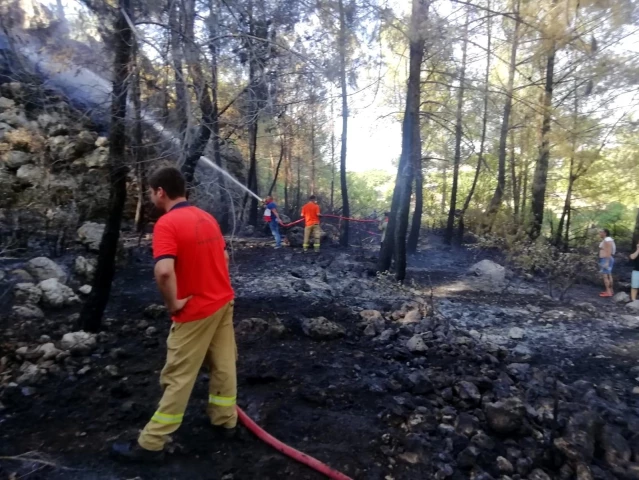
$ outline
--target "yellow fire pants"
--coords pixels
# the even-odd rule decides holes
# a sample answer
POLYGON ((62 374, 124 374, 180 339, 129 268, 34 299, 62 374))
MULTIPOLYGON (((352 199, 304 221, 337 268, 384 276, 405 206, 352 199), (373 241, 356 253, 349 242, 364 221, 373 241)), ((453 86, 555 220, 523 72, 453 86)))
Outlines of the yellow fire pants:
POLYGON ((309 241, 312 234, 313 237, 313 245, 315 250, 319 250, 320 246, 320 240, 321 232, 319 223, 314 225, 308 226, 304 228, 304 234, 303 249, 307 250, 309 246, 309 241))
POLYGON ((138 442, 141 447, 153 451, 162 450, 167 440, 167 436, 176 431, 181 424, 187 404, 202 364, 206 360, 210 369, 209 395, 207 413, 212 424, 229 428, 235 427, 237 423, 236 400, 237 383, 236 372, 237 351, 233 325, 233 300, 210 316, 202 320, 184 323, 173 323, 167 341, 167 360, 160 377, 160 383, 164 391, 157 410, 138 438, 138 442))

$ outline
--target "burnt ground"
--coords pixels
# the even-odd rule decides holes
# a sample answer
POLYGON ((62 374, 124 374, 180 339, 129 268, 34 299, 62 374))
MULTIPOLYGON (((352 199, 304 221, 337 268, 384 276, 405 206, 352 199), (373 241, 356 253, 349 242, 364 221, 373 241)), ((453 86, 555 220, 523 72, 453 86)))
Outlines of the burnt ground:
MULTIPOLYGON (((357 479, 417 479, 434 478, 500 478, 495 459, 499 455, 509 458, 518 470, 508 478, 537 478, 531 467, 539 467, 551 478, 566 478, 566 462, 549 443, 540 457, 527 452, 527 442, 532 433, 524 428, 510 439, 497 435, 491 454, 475 457, 469 466, 458 457, 469 444, 464 438, 441 439, 449 416, 465 411, 474 413, 485 431, 483 413, 450 382, 433 378, 435 388, 419 390, 405 380, 408 373, 427 368, 443 378, 464 376, 478 384, 483 394, 495 399, 488 384, 502 378, 506 369, 517 385, 530 394, 529 385, 586 380, 624 406, 623 436, 631 436, 639 406, 631 392, 635 385, 638 331, 617 322, 624 309, 598 297, 596 286, 577 286, 572 294, 577 303, 587 300, 592 306, 557 301, 539 294, 488 293, 465 290, 458 283, 470 265, 482 258, 481 252, 444 248, 434 236, 410 262, 408 285, 437 310, 441 322, 447 321, 447 337, 428 338, 428 350, 415 355, 404 344, 414 331, 400 324, 393 333, 394 342, 363 335, 357 309, 374 307, 388 315, 401 307, 402 290, 395 299, 390 287, 383 296, 357 288, 358 283, 369 282, 374 250, 355 248, 346 256, 339 248, 327 248, 318 256, 287 248, 277 251, 261 240, 235 243, 233 275, 237 289, 236 322, 249 318, 280 319, 287 330, 281 337, 238 335, 238 404, 273 436, 357 479), (356 278, 331 297, 316 295, 310 279, 296 291, 282 291, 272 278, 311 279, 319 269, 331 270, 336 277, 356 278), (330 340, 311 339, 303 333, 299 319, 323 316, 345 328, 344 337, 330 340), (419 437, 409 435, 416 411, 428 417, 429 410, 440 411, 419 437), (508 334, 513 326, 523 327, 524 339, 512 340, 508 334), (512 364, 532 366, 533 376, 512 369, 512 364), (488 370, 484 364, 487 354, 501 365, 488 370), (523 358, 513 360, 513 347, 524 346, 523 358), (468 365, 480 363, 483 377, 468 365), (528 467, 516 459, 531 457, 528 467)), ((0 394, 0 478, 53 479, 318 479, 324 477, 270 449, 246 432, 230 442, 217 438, 207 427, 205 414, 207 375, 201 372, 182 426, 174 436, 168 461, 160 466, 119 465, 108 457, 108 446, 113 440, 134 437, 153 413, 160 394, 158 377, 164 361, 164 342, 170 323, 166 315, 154 320, 143 317, 146 306, 160 301, 153 282, 150 256, 140 251, 132 263, 119 270, 97 349, 88 357, 70 357, 61 370, 29 386, 9 385, 0 394), (119 374, 115 377, 104 370, 107 365, 116 365, 119 374), (17 460, 18 456, 42 459, 45 463, 17 460), (86 373, 77 373, 81 366, 91 367, 86 373), (150 324, 157 332, 145 333, 150 324)), ((11 356, 17 344, 36 344, 43 333, 55 340, 71 328, 73 310, 47 314, 47 321, 18 324, 5 310, 1 322, 0 357, 11 356)), ((599 458, 593 458, 593 478, 620 478, 599 458)), ((552 427, 538 427, 543 434, 552 427)), ((572 406, 582 400, 571 397, 572 406)), ((566 427, 559 419, 555 428, 566 427)))

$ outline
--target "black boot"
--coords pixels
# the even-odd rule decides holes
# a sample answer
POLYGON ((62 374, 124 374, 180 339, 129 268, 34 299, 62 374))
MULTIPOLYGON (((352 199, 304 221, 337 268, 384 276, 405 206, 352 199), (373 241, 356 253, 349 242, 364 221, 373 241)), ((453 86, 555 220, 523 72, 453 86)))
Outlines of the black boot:
POLYGON ((118 460, 133 462, 151 463, 156 462, 158 463, 164 461, 164 451, 152 451, 142 448, 137 441, 115 442, 112 446, 111 451, 111 455, 118 460))

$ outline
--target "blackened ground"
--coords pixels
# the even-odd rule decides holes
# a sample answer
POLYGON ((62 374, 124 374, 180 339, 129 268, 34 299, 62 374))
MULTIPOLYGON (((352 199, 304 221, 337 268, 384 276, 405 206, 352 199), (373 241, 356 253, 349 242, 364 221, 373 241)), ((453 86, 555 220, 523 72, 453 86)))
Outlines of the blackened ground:
MULTIPOLYGON (((164 465, 128 466, 113 462, 107 454, 111 441, 135 437, 154 411, 161 392, 157 380, 165 358, 164 340, 170 323, 166 317, 150 322, 159 329, 156 335, 144 336, 145 325, 138 328, 144 308, 160 301, 152 279, 151 262, 146 253, 141 253, 137 262, 119 271, 107 315, 107 335, 89 361, 92 370, 81 376, 69 375, 51 376, 26 396, 21 387, 5 391, 0 421, 0 478, 107 480, 112 479, 314 479, 325 478, 277 453, 244 431, 238 440, 224 441, 209 430, 204 413, 207 395, 207 372, 201 372, 182 426, 174 436, 168 461, 164 465), (19 455, 43 458, 56 466, 8 459, 19 455), (112 378, 103 368, 109 364, 117 365, 121 378, 112 378), (122 349, 115 359, 110 355, 115 348, 122 349), (130 332, 121 328, 130 324, 130 332)), ((430 479, 441 448, 434 444, 428 448, 431 454, 414 464, 387 456, 384 434, 401 430, 404 419, 393 420, 397 408, 429 407, 431 403, 417 395, 405 402, 397 364, 414 360, 403 346, 391 347, 370 341, 356 325, 358 317, 345 302, 312 303, 302 298, 282 298, 268 285, 271 273, 316 260, 293 249, 274 250, 260 242, 238 244, 234 256, 236 273, 256 272, 264 278, 264 293, 236 300, 235 321, 253 317, 281 319, 288 331, 281 339, 238 337, 239 405, 270 434, 356 479, 430 479), (329 341, 315 341, 302 334, 299 318, 323 316, 345 327, 346 337, 329 341)), ((549 299, 449 291, 448 285, 458 279, 479 256, 466 250, 444 248, 433 242, 411 261, 410 279, 426 291, 432 286, 435 301, 449 302, 447 308, 480 311, 469 320, 468 329, 490 308, 517 308, 533 303, 546 311, 559 306, 549 299)), ((570 379, 611 380, 618 394, 629 404, 636 402, 628 395, 633 382, 628 370, 636 357, 635 331, 615 330, 615 326, 590 325, 594 332, 602 331, 623 350, 595 358, 600 352, 590 344, 556 351, 541 337, 533 364, 562 368, 570 379)), ((422 358, 415 365, 424 364, 442 371, 463 369, 474 359, 454 353, 422 358)), ((579 287, 578 293, 602 308, 615 309, 597 297, 595 287, 579 287)), ((33 341, 50 332, 35 323, 24 341, 33 341)), ((497 476, 493 459, 478 458, 478 465, 497 476)), ((362 249, 358 254, 361 261, 373 260, 374 252, 362 249)), ((340 253, 340 249, 328 249, 320 255, 328 259, 340 253)), ((0 355, 14 351, 0 339, 0 355)), ((380 304, 393 304, 393 298, 379 298, 380 304)), ((12 328, 5 316, 0 329, 12 328)), ((573 325, 567 331, 584 329, 583 325, 573 325)), ((469 478, 457 470, 453 478, 469 478)), ((57 319, 65 322, 69 311, 57 319)))

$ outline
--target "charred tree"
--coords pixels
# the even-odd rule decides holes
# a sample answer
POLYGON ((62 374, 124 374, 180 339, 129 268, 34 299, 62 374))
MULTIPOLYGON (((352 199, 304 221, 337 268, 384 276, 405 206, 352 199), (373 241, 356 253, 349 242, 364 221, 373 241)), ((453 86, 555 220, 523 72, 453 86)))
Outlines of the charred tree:
POLYGON ((528 234, 531 239, 535 239, 539 237, 542 229, 545 205, 545 198, 550 152, 550 143, 549 136, 551 128, 552 106, 554 83, 554 73, 556 50, 556 41, 552 38, 549 48, 546 64, 546 72, 544 92, 543 111, 543 115, 539 156, 534 172, 532 188, 531 215, 530 224, 528 234))
POLYGON ((420 122, 420 71, 424 54, 425 42, 423 28, 427 17, 428 3, 423 0, 413 0, 409 37, 410 44, 409 53, 409 73, 407 89, 405 112, 402 127, 402 147, 391 208, 391 212, 385 238, 381 248, 378 263, 378 271, 388 271, 394 258, 395 261, 396 279, 400 282, 404 280, 406 271, 406 241, 414 165, 417 164, 416 157, 421 155, 420 122))
POLYGON ((178 128, 178 134, 183 142, 185 140, 188 124, 188 95, 183 70, 182 29, 184 14, 182 10, 178 7, 180 0, 171 0, 169 11, 169 40, 174 78, 175 78, 175 89, 176 95, 175 112, 178 128))
POLYGON ((114 76, 112 92, 111 119, 109 138, 109 177, 110 181, 109 210, 104 232, 100 244, 96 272, 91 293, 80 314, 80 323, 83 329, 90 332, 96 332, 100 329, 102 317, 108 301, 115 272, 115 262, 119 240, 121 224, 126 197, 126 182, 127 168, 125 159, 126 149, 126 113, 129 70, 132 53, 132 31, 126 18, 130 11, 130 0, 119 0, 113 35, 114 55, 114 76))
POLYGON ((415 253, 417 249, 421 227, 423 211, 423 176, 422 167, 421 148, 420 150, 420 155, 417 163, 414 167, 415 189, 415 205, 412 218, 411 225, 407 242, 407 253, 415 253))
POLYGON ((445 243, 451 244, 453 238, 455 217, 457 206, 457 193, 459 177, 459 168, 461 160, 461 144, 463 136, 463 126, 462 119, 464 99, 467 56, 468 44, 468 27, 470 19, 470 15, 467 11, 464 27, 464 37, 462 51, 462 61, 461 65, 457 98, 456 118, 455 127, 455 147, 453 167, 453 175, 451 189, 451 193, 447 223, 444 239, 445 243))
POLYGON ((143 135, 141 105, 140 76, 140 66, 138 60, 138 48, 136 44, 134 53, 135 73, 132 83, 132 101, 134 108, 134 142, 133 149, 135 160, 136 179, 138 187, 138 195, 135 216, 135 228, 137 233, 141 233, 145 223, 146 174, 143 159, 143 135))
MULTIPOLYGON (((458 232, 459 243, 463 242, 465 226, 465 216, 474 195, 484 159, 485 146, 487 130, 488 116, 488 110, 489 92, 491 65, 492 25, 492 17, 488 15, 487 22, 487 45, 486 66, 484 78, 482 128, 480 140, 480 144, 475 171, 472 184, 459 215, 458 232)), ((487 11, 490 11, 491 4, 489 0, 487 2, 487 11)))
POLYGON ((498 212, 501 207, 504 195, 506 182, 506 171, 507 149, 508 134, 510 126, 510 117, 512 109, 514 82, 517 64, 517 53, 519 41, 519 32, 521 23, 519 15, 520 1, 517 0, 515 7, 515 24, 511 46, 506 95, 503 112, 500 133, 498 153, 498 168, 497 185, 489 205, 484 219, 482 223, 482 231, 486 232, 491 230, 498 212))
MULTIPOLYGON (((347 36, 346 14, 343 0, 339 0, 339 22, 340 20, 339 37, 340 83, 342 104, 342 128, 341 143, 340 166, 340 179, 342 199, 342 217, 350 217, 350 208, 349 203, 346 170, 347 138, 348 117, 349 113, 348 108, 348 104, 346 74, 347 36)), ((341 221, 340 245, 347 247, 349 243, 349 224, 348 220, 341 221)))

